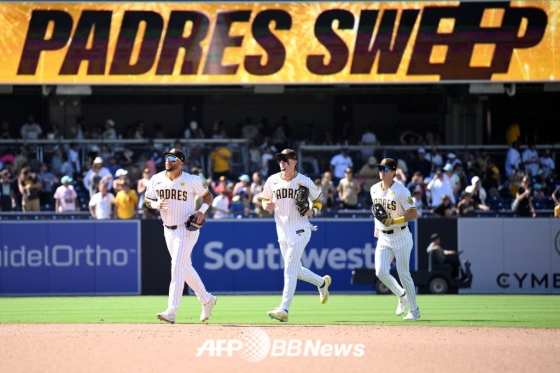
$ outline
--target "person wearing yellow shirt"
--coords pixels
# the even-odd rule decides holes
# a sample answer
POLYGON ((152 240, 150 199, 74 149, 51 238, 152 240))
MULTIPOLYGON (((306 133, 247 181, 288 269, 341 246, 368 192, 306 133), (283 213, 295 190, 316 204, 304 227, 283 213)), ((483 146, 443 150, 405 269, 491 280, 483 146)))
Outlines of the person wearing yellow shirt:
POLYGON ((124 180, 120 180, 121 188, 122 188, 117 194, 115 198, 116 212, 118 219, 131 219, 137 216, 138 197, 136 191, 132 190, 129 184, 124 180))
POLYGON ((230 164, 230 160, 232 156, 231 152, 225 147, 221 144, 218 144, 215 149, 211 152, 210 156, 209 173, 213 180, 219 180, 220 176, 224 176, 229 179, 230 164))

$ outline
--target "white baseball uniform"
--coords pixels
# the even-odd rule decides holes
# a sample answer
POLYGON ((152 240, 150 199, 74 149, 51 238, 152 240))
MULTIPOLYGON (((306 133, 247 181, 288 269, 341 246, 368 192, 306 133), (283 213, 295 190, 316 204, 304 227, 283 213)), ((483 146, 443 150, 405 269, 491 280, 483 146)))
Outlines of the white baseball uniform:
MULTIPOLYGON (((412 236, 407 223, 398 224, 394 224, 388 227, 375 219, 375 227, 379 233, 375 255, 375 261, 376 275, 392 292, 398 296, 402 296, 406 292, 408 302, 410 310, 417 310, 415 287, 414 283, 410 274, 409 265, 413 242, 412 236), (403 287, 401 287, 397 281, 390 273, 390 267, 394 257, 396 260, 397 271, 403 287)), ((388 189, 383 189, 382 182, 375 184, 371 187, 370 192, 373 204, 380 203, 385 209, 390 217, 394 219, 404 215, 406 211, 416 208, 412 197, 409 190, 401 184, 394 181, 388 189)))
POLYGON ((169 179, 166 171, 162 171, 151 178, 146 190, 145 199, 154 202, 164 198, 169 204, 169 208, 165 211, 160 211, 164 227, 164 234, 168 250, 171 256, 171 278, 168 302, 168 312, 175 315, 181 301, 185 281, 196 294, 201 303, 205 304, 210 301, 211 294, 206 291, 205 287, 198 274, 192 265, 191 254, 201 231, 190 231, 186 229, 185 224, 189 216, 195 213, 194 202, 196 195, 203 196, 210 192, 199 176, 182 173, 173 181, 169 179))
POLYGON ((283 179, 280 172, 269 177, 261 194, 263 201, 271 201, 275 203, 274 215, 279 244, 284 263, 284 285, 282 302, 280 308, 289 310, 295 291, 298 279, 308 282, 318 287, 324 284, 324 279, 301 265, 301 259, 304 250, 311 237, 313 226, 308 220, 308 216, 301 216, 295 202, 295 198, 299 185, 303 185, 309 188, 309 195, 312 202, 318 201, 321 193, 310 178, 299 173, 289 181, 283 179))

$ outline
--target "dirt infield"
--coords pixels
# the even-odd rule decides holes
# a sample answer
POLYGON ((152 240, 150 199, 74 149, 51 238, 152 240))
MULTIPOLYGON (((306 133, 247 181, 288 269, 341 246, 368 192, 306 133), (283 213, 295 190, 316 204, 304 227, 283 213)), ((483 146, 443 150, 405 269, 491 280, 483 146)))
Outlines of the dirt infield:
MULTIPOLYGON (((249 327, 242 325, 192 325, 188 324, 168 325, 94 324, 34 325, 0 324, 0 359, 2 372, 94 372, 99 373, 122 372, 210 372, 215 373, 238 372, 338 372, 454 372, 543 372, 556 371, 560 365, 560 329, 548 329, 454 328, 413 326, 392 327, 386 326, 330 326, 268 325, 249 327), (277 348, 258 362, 250 362, 242 350, 232 352, 229 358, 225 349, 220 357, 211 355, 208 348, 197 358, 198 348, 216 346, 215 340, 223 340, 223 346, 240 346, 239 341, 248 341, 246 337, 255 333, 268 336, 268 341, 277 348), (289 340, 298 340, 322 349, 307 350, 309 356, 302 356, 304 348, 298 350, 297 343, 289 340), (347 356, 333 356, 333 345, 351 347, 347 356), (291 356, 284 356, 291 351, 280 347, 292 343, 291 356), (363 357, 355 344, 363 344, 363 357), (311 356, 318 351, 318 356, 311 356)), ((262 340, 251 348, 260 348, 266 342, 262 340)))

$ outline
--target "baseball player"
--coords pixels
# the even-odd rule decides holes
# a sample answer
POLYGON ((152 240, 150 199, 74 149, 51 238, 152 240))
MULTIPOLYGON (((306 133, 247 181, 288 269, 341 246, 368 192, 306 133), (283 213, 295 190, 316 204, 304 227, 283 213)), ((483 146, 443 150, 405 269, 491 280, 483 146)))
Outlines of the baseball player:
POLYGON ((261 195, 264 209, 274 214, 279 245, 284 262, 284 285, 281 305, 272 311, 268 312, 268 316, 281 322, 287 322, 289 309, 294 295, 298 279, 306 281, 317 286, 319 290, 321 304, 326 303, 329 295, 328 288, 331 283, 330 276, 321 277, 308 269, 302 266, 301 259, 304 250, 311 237, 311 231, 315 229, 309 222, 308 218, 316 215, 321 209, 320 196, 321 192, 309 178, 294 171, 298 162, 296 152, 290 149, 285 149, 280 153, 276 153, 276 159, 280 166, 281 172, 270 176, 266 182, 261 195), (309 196, 312 202, 312 208, 307 210, 303 216, 295 202, 295 198, 300 185, 306 186, 309 190, 309 196))
POLYGON ((203 283, 192 265, 191 254, 200 234, 200 230, 192 231, 187 229, 185 223, 193 213, 198 224, 203 222, 204 213, 212 203, 213 197, 199 176, 183 173, 182 168, 185 158, 184 152, 174 148, 164 154, 165 160, 165 171, 155 174, 149 181, 145 195, 146 206, 160 211, 164 227, 164 234, 168 250, 171 256, 171 278, 167 310, 156 315, 160 320, 174 324, 176 317, 176 313, 181 301, 185 281, 191 289, 193 289, 202 305, 200 321, 204 322, 210 317, 212 309, 216 303, 216 297, 207 292, 203 283), (194 202, 196 194, 204 200, 198 211, 194 212, 194 202))
POLYGON ((373 204, 380 203, 390 216, 382 222, 375 220, 375 235, 378 239, 375 254, 375 261, 376 275, 393 293, 399 297, 396 314, 400 316, 404 313, 408 301, 409 311, 403 320, 417 320, 421 315, 416 303, 415 287, 409 269, 410 256, 413 244, 412 235, 408 227, 407 222, 417 218, 417 211, 412 197, 409 190, 401 184, 394 181, 397 168, 397 162, 390 158, 385 158, 377 165, 381 181, 371 187, 370 192, 373 204), (403 287, 401 287, 397 281, 389 272, 391 263, 396 256, 397 271, 403 287))

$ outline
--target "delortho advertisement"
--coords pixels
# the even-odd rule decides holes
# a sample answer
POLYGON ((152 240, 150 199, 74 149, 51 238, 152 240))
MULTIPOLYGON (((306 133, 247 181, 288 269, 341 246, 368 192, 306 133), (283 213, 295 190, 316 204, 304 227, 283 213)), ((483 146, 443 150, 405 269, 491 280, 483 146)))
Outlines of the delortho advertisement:
POLYGON ((507 218, 503 219, 487 218, 469 219, 458 219, 458 249, 464 251, 463 258, 472 261, 473 280, 471 289, 461 289, 460 293, 495 293, 560 294, 560 219, 507 218))
POLYGON ((54 221, 42 222, 23 222, 3 221, 0 225, 0 295, 10 295, 101 294, 140 294, 141 289, 140 276, 140 241, 138 221, 78 222, 58 222, 54 221))

